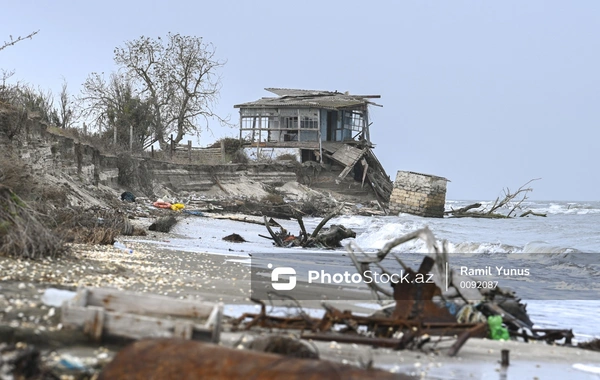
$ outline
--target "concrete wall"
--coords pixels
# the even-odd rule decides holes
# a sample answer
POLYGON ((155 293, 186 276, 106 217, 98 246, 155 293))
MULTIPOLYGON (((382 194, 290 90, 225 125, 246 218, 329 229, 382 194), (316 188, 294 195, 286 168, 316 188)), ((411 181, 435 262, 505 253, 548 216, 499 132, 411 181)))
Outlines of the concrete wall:
POLYGON ((445 202, 446 189, 447 179, 440 177, 429 175, 405 171, 398 171, 391 196, 389 205, 391 213, 406 213, 428 217, 443 217, 445 202))

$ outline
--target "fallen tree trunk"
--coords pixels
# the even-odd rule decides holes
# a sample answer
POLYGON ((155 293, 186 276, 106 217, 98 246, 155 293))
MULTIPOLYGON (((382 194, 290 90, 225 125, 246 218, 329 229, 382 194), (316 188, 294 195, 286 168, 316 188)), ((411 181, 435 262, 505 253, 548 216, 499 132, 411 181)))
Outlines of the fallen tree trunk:
POLYGON ((449 211, 445 211, 444 214, 461 214, 466 212, 474 208, 479 208, 483 205, 480 203, 475 203, 470 205, 469 205, 456 210, 452 209, 449 211))
MULTIPOLYGON (((485 208, 478 210, 471 211, 471 210, 481 208, 482 204, 480 203, 475 203, 456 210, 453 209, 449 211, 444 212, 444 214, 454 218, 460 218, 469 217, 476 218, 499 219, 512 218, 515 212, 522 209, 521 205, 528 197, 526 195, 534 189, 525 186, 539 179, 532 179, 520 187, 517 191, 513 193, 507 188, 504 191, 504 198, 498 197, 489 209, 485 208), (497 211, 502 208, 508 208, 509 210, 507 214, 498 213, 497 211)), ((523 217, 528 215, 543 216, 547 216, 544 214, 537 214, 529 210, 529 211, 519 216, 523 217)))

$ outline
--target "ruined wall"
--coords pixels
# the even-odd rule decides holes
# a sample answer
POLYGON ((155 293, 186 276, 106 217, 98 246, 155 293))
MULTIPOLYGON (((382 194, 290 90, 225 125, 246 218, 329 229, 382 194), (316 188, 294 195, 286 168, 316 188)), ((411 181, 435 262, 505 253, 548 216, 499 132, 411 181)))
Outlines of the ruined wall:
POLYGON ((447 179, 440 177, 429 175, 405 171, 398 171, 394 184, 394 188, 391 195, 389 206, 392 213, 406 213, 428 217, 443 217, 445 203, 446 187, 447 179))

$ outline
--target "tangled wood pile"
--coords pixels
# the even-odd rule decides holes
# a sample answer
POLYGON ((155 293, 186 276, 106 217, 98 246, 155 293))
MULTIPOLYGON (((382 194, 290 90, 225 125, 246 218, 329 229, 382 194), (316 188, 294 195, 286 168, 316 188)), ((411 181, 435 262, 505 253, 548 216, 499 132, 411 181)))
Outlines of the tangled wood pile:
MULTIPOLYGON (((263 217, 265 226, 270 235, 270 239, 272 239, 275 245, 279 247, 301 247, 336 248, 341 247, 341 241, 347 238, 356 237, 356 232, 341 225, 331 225, 328 229, 323 229, 330 219, 339 214, 339 209, 327 215, 321 222, 320 222, 312 233, 308 234, 304 225, 302 217, 298 212, 294 214, 300 228, 300 232, 298 236, 292 235, 285 229, 279 225, 280 229, 278 233, 274 232, 271 226, 273 224, 272 220, 268 220, 266 216, 263 217)), ((262 237, 269 238, 261 235, 262 237)))
POLYGON ((372 291, 374 299, 393 298, 395 304, 370 316, 357 315, 349 311, 342 311, 324 302, 325 315, 321 318, 313 318, 301 311, 298 316, 286 317, 267 314, 264 301, 256 299, 252 300, 261 304, 261 311, 257 313, 246 313, 234 321, 234 325, 246 330, 254 328, 265 328, 271 330, 301 330, 301 339, 360 344, 397 349, 415 349, 424 350, 427 344, 430 350, 446 349, 449 356, 454 356, 470 337, 489 337, 488 317, 500 316, 511 337, 520 337, 526 340, 540 340, 552 342, 564 339, 565 344, 570 344, 573 334, 571 330, 535 329, 521 300, 511 293, 498 288, 491 290, 463 289, 457 286, 459 277, 448 269, 447 242, 438 243, 429 228, 423 228, 388 242, 385 246, 374 255, 365 253, 358 247, 348 246, 348 253, 357 271, 372 291), (417 271, 406 265, 392 250, 395 246, 418 238, 425 242, 429 253, 423 260, 417 271), (392 273, 382 265, 382 261, 391 256, 403 269, 403 281, 394 283, 389 290, 373 281, 368 281, 364 273, 375 270, 391 277, 392 273), (449 340, 454 343, 447 345, 449 340))

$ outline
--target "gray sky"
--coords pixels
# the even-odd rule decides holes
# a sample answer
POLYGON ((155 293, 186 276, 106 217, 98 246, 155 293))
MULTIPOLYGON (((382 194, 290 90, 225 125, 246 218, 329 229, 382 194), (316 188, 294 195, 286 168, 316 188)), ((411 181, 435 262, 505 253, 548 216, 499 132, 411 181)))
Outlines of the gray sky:
MULTIPOLYGON (((140 36, 161 37, 169 32, 200 36, 217 46, 217 57, 228 61, 222 71, 223 85, 217 113, 238 120, 233 105, 271 95, 262 88, 279 87, 347 91, 359 94, 381 94, 384 107, 372 109, 372 137, 377 155, 393 180, 397 170, 411 170, 449 178, 448 199, 490 199, 500 195, 503 186, 515 189, 533 177, 543 179, 533 184, 532 200, 600 200, 600 179, 597 171, 600 110, 600 2, 595 0, 474 2, 470 1, 318 1, 289 2, 279 1, 59 1, 4 1, 0 26, 0 41, 40 29, 38 36, 0 52, 0 68, 17 70, 14 78, 58 92, 64 76, 72 92, 78 93, 88 73, 114 71, 113 48, 140 36)), ((223 129, 215 122, 211 134, 202 134, 201 146, 223 135, 238 136, 235 129, 223 129)))

